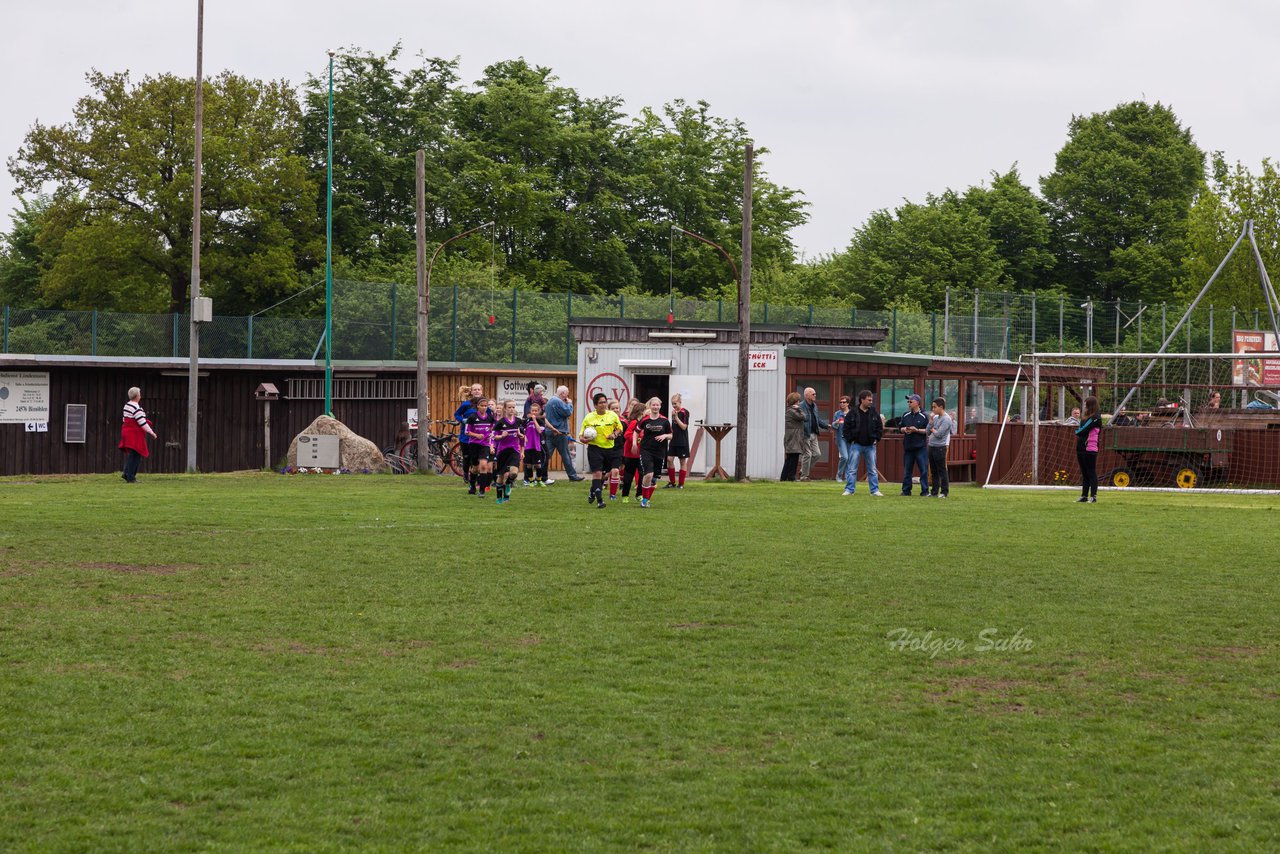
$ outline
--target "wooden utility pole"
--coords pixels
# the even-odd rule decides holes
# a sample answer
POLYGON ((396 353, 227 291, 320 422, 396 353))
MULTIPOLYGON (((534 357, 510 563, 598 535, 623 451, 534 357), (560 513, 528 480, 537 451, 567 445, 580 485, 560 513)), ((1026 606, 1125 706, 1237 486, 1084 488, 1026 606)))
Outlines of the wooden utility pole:
POLYGON ((200 293, 200 261, 202 190, 203 81, 202 76, 203 30, 204 0, 197 0, 197 36, 196 59, 193 203, 192 248, 190 286, 189 323, 189 357, 187 435, 186 439, 187 455, 186 471, 193 474, 197 469, 198 366, 200 339, 200 328, 196 320, 196 308, 200 293))
POLYGON ((741 482, 747 480, 747 469, 750 349, 751 305, 750 295, 751 277, 752 201, 753 145, 748 143, 745 150, 744 183, 742 209, 742 236, 741 240, 742 262, 738 292, 739 326, 737 429, 735 452, 735 479, 741 482))
POLYGON ((425 150, 419 149, 416 153, 415 183, 416 187, 416 271, 418 302, 417 325, 417 395, 418 425, 417 466, 419 470, 426 471, 428 463, 428 446, 427 437, 430 431, 430 421, 428 377, 429 294, 426 255, 425 192, 425 150))

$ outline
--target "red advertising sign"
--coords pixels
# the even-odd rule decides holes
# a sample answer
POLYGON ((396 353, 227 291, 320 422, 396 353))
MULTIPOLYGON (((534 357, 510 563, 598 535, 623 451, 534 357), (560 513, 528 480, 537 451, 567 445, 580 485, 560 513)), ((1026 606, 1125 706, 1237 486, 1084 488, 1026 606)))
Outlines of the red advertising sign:
MULTIPOLYGON (((1280 358, 1266 358, 1254 357, 1234 360, 1232 383, 1237 386, 1259 386, 1280 387, 1280 358)), ((1233 330, 1233 352, 1237 354, 1245 354, 1257 352, 1274 352, 1278 350, 1275 333, 1252 330, 1233 330)))
POLYGON ((630 401, 630 391, 627 382, 621 377, 615 373, 605 372, 592 377, 586 386, 585 399, 589 411, 593 409, 592 398, 598 393, 603 392, 607 397, 619 400, 621 412, 626 412, 630 401))

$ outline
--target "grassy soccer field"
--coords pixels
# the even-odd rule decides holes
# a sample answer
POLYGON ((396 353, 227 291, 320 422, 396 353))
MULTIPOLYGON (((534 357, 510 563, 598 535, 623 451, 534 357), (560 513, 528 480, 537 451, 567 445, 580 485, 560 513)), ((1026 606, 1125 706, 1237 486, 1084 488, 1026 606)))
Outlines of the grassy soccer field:
POLYGON ((1273 546, 1280 499, 1265 496, 1105 494, 1096 506, 1072 504, 1073 495, 955 489, 950 500, 841 498, 836 484, 695 485, 656 493, 654 509, 586 507, 584 484, 522 489, 502 508, 431 477, 146 476, 134 487, 112 477, 0 480, 0 849, 383 848, 750 850, 838 849, 1273 848, 1280 844, 1280 617, 1273 546))

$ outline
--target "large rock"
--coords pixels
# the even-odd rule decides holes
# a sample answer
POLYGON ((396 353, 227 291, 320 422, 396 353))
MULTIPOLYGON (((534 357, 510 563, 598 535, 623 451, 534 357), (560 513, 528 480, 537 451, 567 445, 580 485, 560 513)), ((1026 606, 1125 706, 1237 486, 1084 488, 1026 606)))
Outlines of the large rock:
MULTIPOLYGON (((298 435, 337 435, 339 439, 339 455, 341 467, 357 473, 365 471, 380 472, 388 468, 382 453, 376 444, 356 434, 343 424, 330 416, 322 415, 317 418, 298 435)), ((287 457, 288 465, 296 467, 298 438, 294 437, 289 447, 287 457)))

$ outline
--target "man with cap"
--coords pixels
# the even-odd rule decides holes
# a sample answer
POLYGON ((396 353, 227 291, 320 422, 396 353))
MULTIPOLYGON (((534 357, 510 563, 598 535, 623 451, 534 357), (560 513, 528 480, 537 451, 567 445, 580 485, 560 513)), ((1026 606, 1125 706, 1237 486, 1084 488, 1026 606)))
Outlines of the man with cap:
POLYGON ((922 398, 917 394, 913 393, 906 396, 909 411, 900 418, 899 428, 903 438, 903 469, 902 496, 910 496, 913 479, 913 467, 918 467, 920 482, 920 496, 928 496, 928 465, 927 432, 929 417, 922 412, 922 398))

